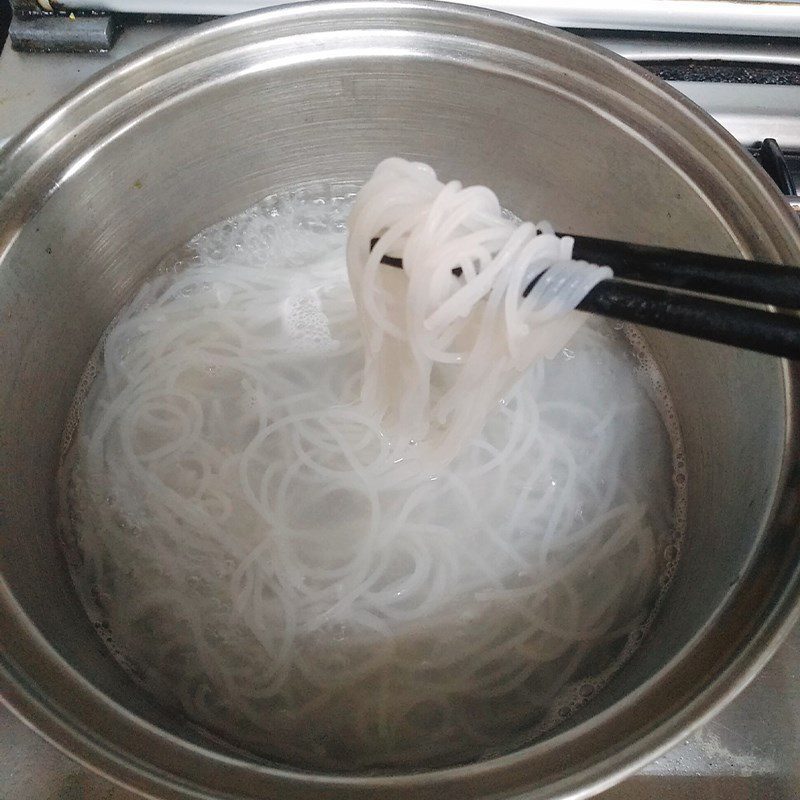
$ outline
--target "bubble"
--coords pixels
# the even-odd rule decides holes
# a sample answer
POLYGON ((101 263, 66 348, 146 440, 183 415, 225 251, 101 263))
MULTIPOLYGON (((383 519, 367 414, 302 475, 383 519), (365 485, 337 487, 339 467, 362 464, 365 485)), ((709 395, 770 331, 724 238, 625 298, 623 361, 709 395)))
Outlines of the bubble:
POLYGON ((675 561, 678 557, 680 551, 678 545, 672 544, 665 548, 664 553, 664 558, 669 562, 675 561))

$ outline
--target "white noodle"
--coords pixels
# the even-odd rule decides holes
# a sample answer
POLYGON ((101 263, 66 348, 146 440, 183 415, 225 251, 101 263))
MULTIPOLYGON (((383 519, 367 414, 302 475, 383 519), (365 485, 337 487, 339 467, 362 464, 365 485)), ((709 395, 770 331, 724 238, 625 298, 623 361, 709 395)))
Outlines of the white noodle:
MULTIPOLYGON (((557 353, 578 321, 563 313, 545 281, 526 307, 518 290, 536 269, 571 273, 563 240, 507 221, 489 190, 442 187, 429 168, 392 161, 383 166, 397 181, 390 192, 373 180, 361 192, 351 219, 351 276, 359 310, 348 283, 343 222, 352 200, 296 195, 272 200, 195 238, 181 265, 149 282, 109 329, 64 470, 71 567, 83 601, 125 667, 164 702, 239 745, 294 765, 335 770, 435 766, 455 763, 527 741, 578 702, 571 686, 597 687, 618 665, 652 612, 665 545, 674 546, 669 439, 623 339, 602 325, 586 325, 574 336, 573 354, 557 353), (399 442, 377 423, 377 406, 407 429, 399 442), (402 253, 409 273, 377 264, 383 252, 402 253), (428 455, 441 446, 452 464, 433 473, 428 455), (431 452, 407 442, 428 429, 437 445, 431 452), (535 354, 557 355, 535 363, 512 385, 535 354), (473 438, 468 433, 482 414, 486 422, 473 438), (491 215, 491 224, 473 224, 475 214, 491 215), (368 238, 385 230, 371 254, 368 238), (458 264, 465 274, 460 282, 449 271, 458 264), (403 386, 402 407, 391 409, 403 386)), ((569 283, 569 304, 580 293, 569 283)))
POLYGON ((428 461, 440 468, 450 462, 480 428, 499 398, 539 356, 552 356, 559 352, 584 321, 575 307, 596 284, 612 275, 611 270, 571 260, 572 238, 555 236, 549 223, 515 223, 503 214, 497 197, 484 186, 462 187, 457 180, 443 185, 429 166, 392 157, 381 163, 359 193, 351 216, 347 258, 350 280, 360 312, 367 351, 363 396, 368 408, 382 418, 397 440, 423 441, 428 461), (403 258, 403 271, 380 264, 384 255, 403 258), (538 277, 532 291, 523 298, 525 288, 538 277))

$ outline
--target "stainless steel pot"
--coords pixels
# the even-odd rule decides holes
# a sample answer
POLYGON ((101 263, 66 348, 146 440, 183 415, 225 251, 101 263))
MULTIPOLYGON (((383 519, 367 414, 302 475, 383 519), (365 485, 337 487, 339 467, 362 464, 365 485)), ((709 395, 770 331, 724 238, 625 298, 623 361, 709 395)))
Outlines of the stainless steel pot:
POLYGON ((7 146, 0 160, 0 638, 3 699, 49 739, 113 779, 160 797, 429 799, 585 797, 618 780, 673 743, 732 697, 758 671, 799 613, 800 573, 797 368, 777 360, 664 334, 646 334, 666 374, 683 425, 690 478, 687 540, 679 573, 647 641, 611 685, 549 738, 521 751, 436 772, 354 777, 302 773, 242 756, 158 708, 124 676, 99 641, 70 588, 54 533, 54 479, 62 427, 81 372, 104 327, 162 255, 200 229, 276 190, 318 179, 362 180, 379 159, 391 154, 423 158, 447 175, 495 186, 508 205, 525 218, 547 216, 564 230, 800 263, 800 232, 776 191, 731 138, 701 112, 647 73, 570 35, 505 16, 432 3, 357 0, 282 8, 212 24, 135 56, 96 78, 7 146))

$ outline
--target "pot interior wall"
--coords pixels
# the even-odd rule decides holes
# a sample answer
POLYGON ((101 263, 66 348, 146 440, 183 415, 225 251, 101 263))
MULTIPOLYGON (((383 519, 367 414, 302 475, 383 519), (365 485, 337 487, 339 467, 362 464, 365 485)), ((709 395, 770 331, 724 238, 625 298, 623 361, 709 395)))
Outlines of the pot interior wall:
MULTIPOLYGON (((107 324, 163 254, 201 229, 276 190, 316 180, 362 181, 379 159, 394 154, 430 161, 442 175, 493 186, 505 204, 526 219, 548 218, 560 229, 726 253, 749 252, 770 256, 769 247, 726 206, 730 198, 709 199, 700 192, 696 153, 670 152, 657 127, 613 120, 634 113, 624 101, 614 110, 578 99, 580 80, 542 60, 537 81, 499 72, 477 63, 432 58, 421 46, 407 44, 402 52, 356 57, 350 54, 281 65, 254 54, 251 66, 225 78, 196 83, 189 94, 172 87, 128 127, 107 119, 97 131, 101 145, 72 152, 70 162, 38 174, 39 184, 57 187, 39 210, 25 218, 2 262, 0 292, 2 399, 2 534, 0 552, 3 577, 31 622, 79 673, 124 707, 189 739, 203 737, 152 704, 114 665, 76 601, 62 563, 55 534, 56 496, 54 481, 65 417, 83 367, 107 324)), ((701 631, 747 565, 778 481, 785 431, 784 387, 780 361, 672 336, 648 335, 666 377, 685 433, 689 477, 688 533, 678 576, 644 647, 607 690, 589 704, 581 716, 589 716, 644 682, 701 631)), ((208 75, 225 74, 219 63, 208 66, 208 75)), ((189 87, 186 75, 176 74, 175 86, 189 87)))

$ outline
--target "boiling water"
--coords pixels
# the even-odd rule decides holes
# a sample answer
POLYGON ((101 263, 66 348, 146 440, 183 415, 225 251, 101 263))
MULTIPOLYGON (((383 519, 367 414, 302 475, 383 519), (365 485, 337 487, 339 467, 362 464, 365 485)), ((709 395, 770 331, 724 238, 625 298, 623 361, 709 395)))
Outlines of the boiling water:
POLYGON ((238 746, 294 765, 335 770, 400 769, 460 763, 527 743, 594 695, 639 643, 674 570, 682 533, 686 477, 675 415, 657 369, 635 332, 592 319, 556 359, 538 362, 496 407, 480 436, 440 475, 398 452, 357 402, 364 354, 344 263, 345 222, 353 191, 320 187, 266 200, 235 218, 205 230, 169 260, 109 328, 83 380, 66 434, 61 486, 64 541, 73 579, 87 612, 122 666, 163 703, 238 746))

